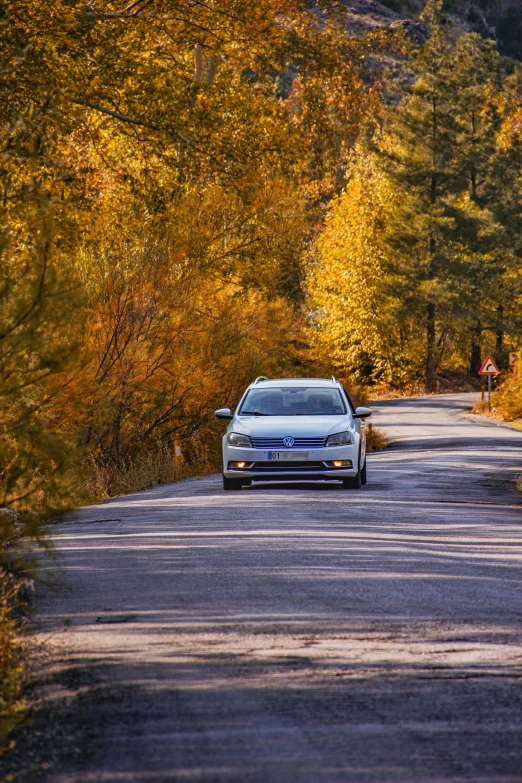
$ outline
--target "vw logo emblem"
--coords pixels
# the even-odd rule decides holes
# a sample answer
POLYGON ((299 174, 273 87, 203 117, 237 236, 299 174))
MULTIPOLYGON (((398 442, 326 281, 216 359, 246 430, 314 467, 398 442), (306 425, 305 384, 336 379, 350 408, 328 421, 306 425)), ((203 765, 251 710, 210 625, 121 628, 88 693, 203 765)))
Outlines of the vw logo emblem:
POLYGON ((287 447, 289 448, 293 446, 295 441, 294 442, 294 438, 290 436, 288 436, 283 439, 283 444, 287 447))

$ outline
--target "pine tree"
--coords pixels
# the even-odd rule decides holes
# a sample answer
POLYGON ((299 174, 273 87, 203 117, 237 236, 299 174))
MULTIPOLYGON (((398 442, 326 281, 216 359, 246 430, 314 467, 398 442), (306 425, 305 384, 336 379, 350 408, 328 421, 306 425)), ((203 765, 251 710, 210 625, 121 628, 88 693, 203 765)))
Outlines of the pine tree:
POLYGON ((459 128, 456 148, 460 162, 458 186, 467 200, 467 211, 477 218, 463 232, 463 238, 468 250, 462 253, 462 287, 461 302, 468 315, 468 329, 471 337, 469 370, 472 375, 477 375, 482 362, 481 350, 483 330, 492 319, 491 309, 498 310, 495 296, 501 271, 497 249, 503 244, 503 231, 490 209, 491 204, 486 191, 496 150, 496 135, 500 126, 500 116, 491 97, 501 94, 504 78, 500 58, 493 42, 474 33, 461 37, 457 42, 453 57, 454 71, 458 86, 455 114, 459 128))
POLYGON ((423 13, 431 35, 426 44, 411 55, 412 83, 406 86, 399 106, 390 108, 380 151, 383 164, 394 186, 394 204, 389 223, 389 240, 400 277, 402 268, 405 288, 424 306, 425 350, 425 386, 430 392, 436 389, 436 368, 437 328, 442 337, 451 330, 459 341, 463 332, 474 332, 480 353, 481 313, 470 316, 478 292, 488 278, 498 273, 493 251, 499 229, 483 196, 483 190, 494 151, 495 117, 486 111, 488 92, 500 87, 500 65, 492 45, 475 35, 461 37, 455 49, 447 40, 442 20, 442 0, 429 0, 423 13), (459 330, 451 325, 459 322, 459 330))
POLYGON ((425 45, 411 54, 411 67, 413 83, 405 87, 405 94, 398 107, 392 107, 388 113, 389 118, 383 142, 380 146, 383 163, 395 189, 394 209, 391 216, 389 236, 390 245, 398 256, 416 258, 414 268, 407 264, 405 270, 409 285, 415 284, 419 298, 424 301, 426 346, 425 369, 425 383, 428 391, 435 390, 436 312, 437 302, 443 294, 445 273, 448 263, 447 252, 443 240, 449 217, 445 208, 445 198, 453 190, 454 156, 454 142, 458 130, 454 115, 455 96, 457 87, 451 67, 451 49, 444 39, 444 31, 441 24, 442 0, 429 0, 423 15, 431 34, 425 45))

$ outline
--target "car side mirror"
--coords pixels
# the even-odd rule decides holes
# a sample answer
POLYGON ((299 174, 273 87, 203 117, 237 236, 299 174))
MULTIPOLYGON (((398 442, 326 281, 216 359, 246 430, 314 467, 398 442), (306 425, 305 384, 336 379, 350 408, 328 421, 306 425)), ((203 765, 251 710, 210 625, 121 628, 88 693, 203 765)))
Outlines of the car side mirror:
POLYGON ((363 419, 368 417, 372 415, 373 411, 369 408, 361 406, 356 408, 354 415, 353 413, 353 418, 359 419, 363 419))
POLYGON ((223 408, 215 411, 215 416, 219 419, 227 420, 231 420, 233 417, 230 408, 223 408))

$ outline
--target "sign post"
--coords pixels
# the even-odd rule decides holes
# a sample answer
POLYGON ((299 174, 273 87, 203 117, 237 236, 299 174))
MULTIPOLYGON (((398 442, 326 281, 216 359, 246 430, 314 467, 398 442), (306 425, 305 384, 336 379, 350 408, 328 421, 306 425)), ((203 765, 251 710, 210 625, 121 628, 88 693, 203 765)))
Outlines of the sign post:
POLYGON ((176 480, 180 480, 180 471, 182 460, 181 444, 181 440, 178 434, 176 434, 174 440, 174 456, 176 475, 176 480))
POLYGON ((483 363, 479 371, 479 375, 486 375, 488 378, 488 411, 491 412, 491 379, 492 375, 498 374, 500 371, 498 367, 492 357, 489 355, 483 363))

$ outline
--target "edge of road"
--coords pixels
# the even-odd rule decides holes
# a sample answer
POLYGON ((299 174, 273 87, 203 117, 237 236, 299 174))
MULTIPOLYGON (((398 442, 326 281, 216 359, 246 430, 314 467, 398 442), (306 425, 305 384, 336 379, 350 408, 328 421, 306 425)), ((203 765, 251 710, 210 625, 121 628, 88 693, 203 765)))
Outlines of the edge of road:
MULTIPOLYGON (((465 411, 459 410, 455 408, 458 418, 487 426, 504 428, 520 432, 522 432, 522 419, 512 422, 507 422, 496 418, 492 416, 475 413, 472 412, 472 405, 470 405, 470 409, 465 411)), ((452 392, 434 394, 416 395, 412 397, 402 397, 379 400, 372 400, 367 404, 371 407, 373 405, 377 406, 382 403, 399 402, 405 399, 417 399, 439 397, 450 396, 452 392)), ((385 449, 390 445, 398 441, 390 439, 385 449)), ((478 398, 480 393, 474 392, 478 398)))
POLYGON ((468 412, 459 414, 461 418, 467 419, 483 425, 494 427, 498 427, 513 430, 518 432, 522 432, 522 422, 519 424, 503 421, 490 416, 468 412))

